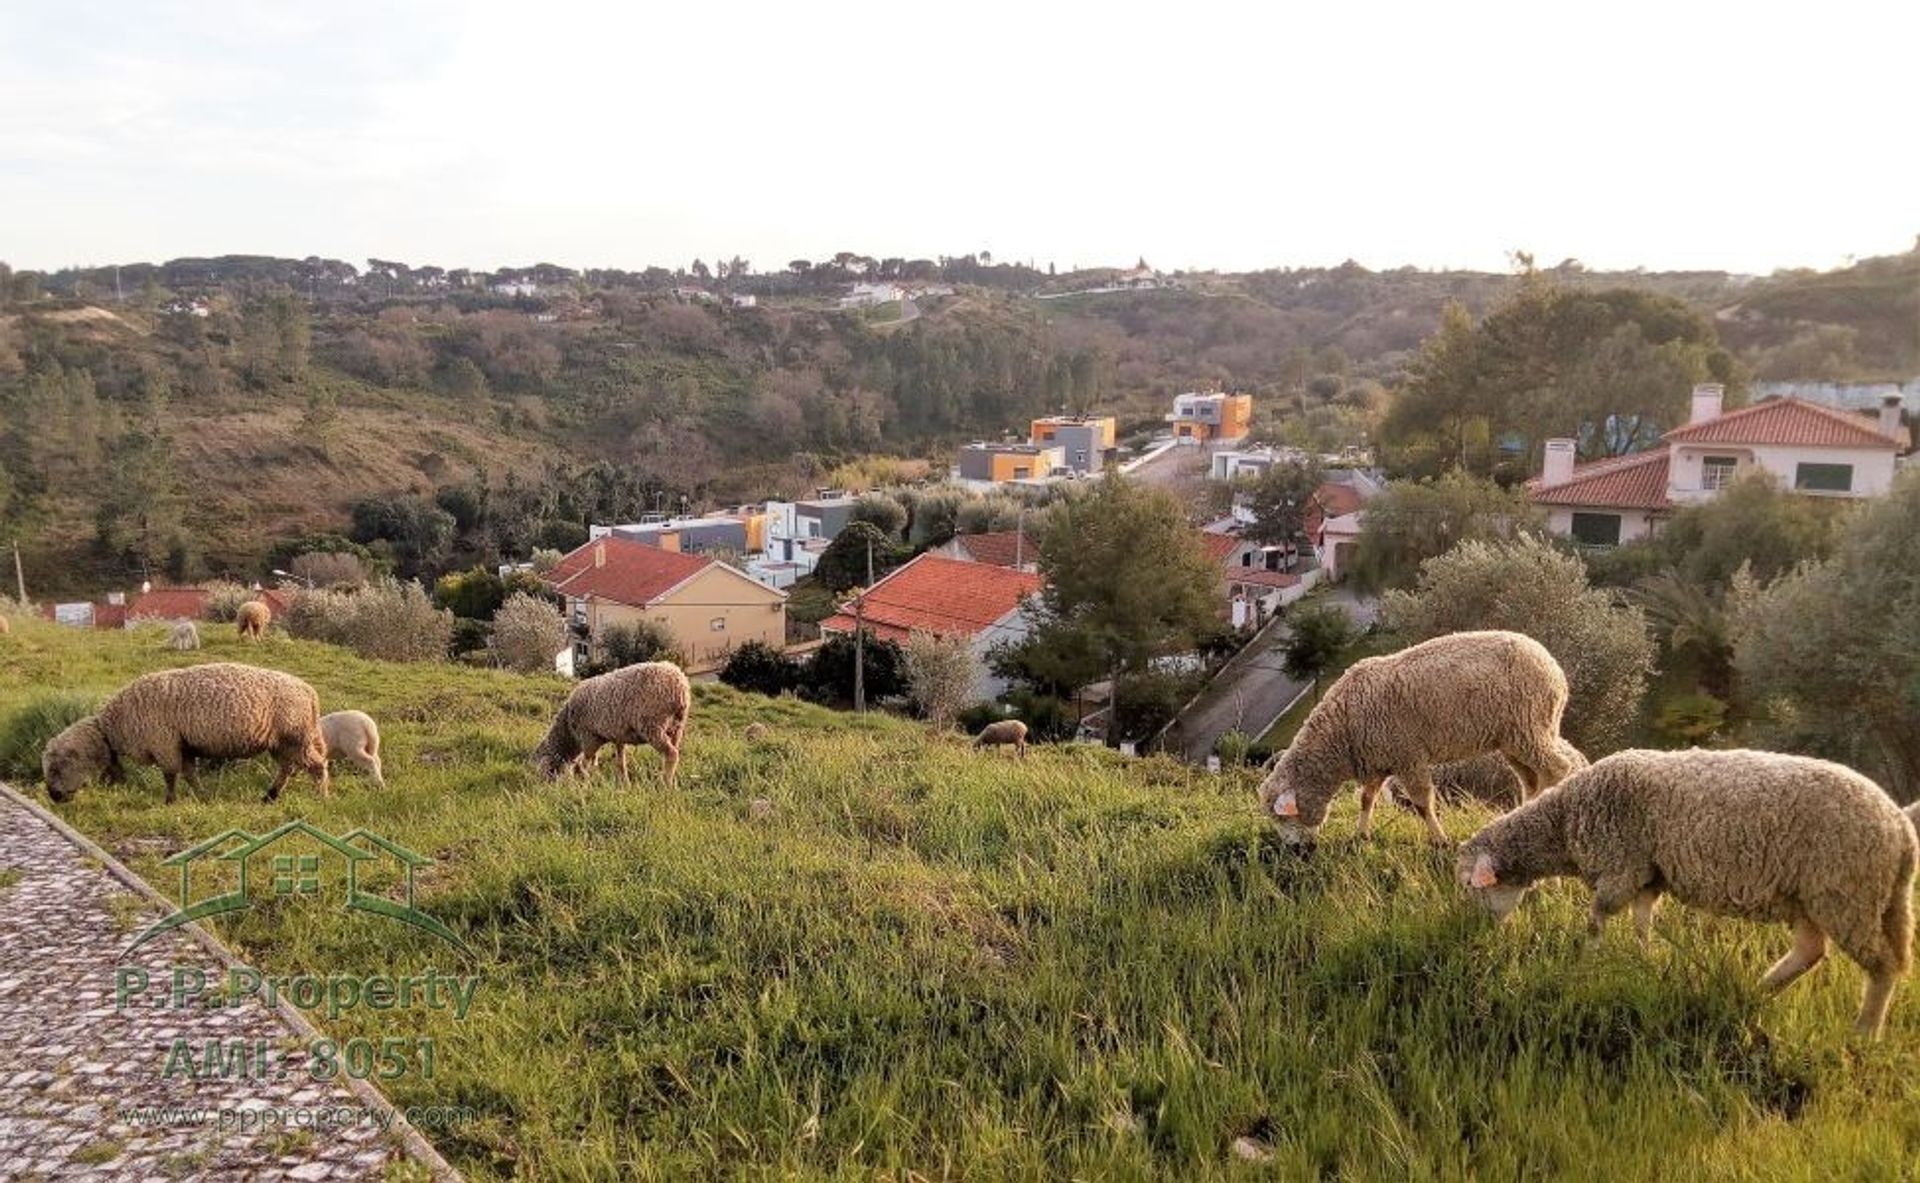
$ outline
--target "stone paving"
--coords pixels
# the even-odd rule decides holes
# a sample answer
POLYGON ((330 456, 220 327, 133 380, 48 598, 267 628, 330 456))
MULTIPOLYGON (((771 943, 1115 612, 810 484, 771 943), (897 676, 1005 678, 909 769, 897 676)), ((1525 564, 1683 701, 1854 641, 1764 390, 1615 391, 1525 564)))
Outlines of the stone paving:
POLYGON ((360 1119, 366 1104, 339 1081, 314 1081, 305 1070, 298 1035, 275 1012, 255 1001, 219 1008, 167 1006, 169 975, 176 966, 202 968, 211 984, 225 978, 225 968, 209 951, 178 930, 156 938, 123 963, 117 959, 134 934, 162 914, 32 812, 0 794, 0 1179, 284 1179, 305 1181, 380 1178, 406 1160, 378 1124, 360 1119), (186 1040, 201 1064, 208 1041, 270 1048, 274 1061, 300 1067, 234 1079, 162 1075, 175 1040, 186 1040), (124 964, 146 968, 154 986, 117 1004, 115 971, 124 964), (298 1124, 303 1116, 339 1122, 330 1129, 298 1124))

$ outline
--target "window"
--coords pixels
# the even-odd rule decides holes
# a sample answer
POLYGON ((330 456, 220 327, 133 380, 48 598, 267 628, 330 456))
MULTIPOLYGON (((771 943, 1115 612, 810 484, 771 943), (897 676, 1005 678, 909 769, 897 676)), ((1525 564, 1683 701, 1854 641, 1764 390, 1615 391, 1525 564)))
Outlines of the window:
POLYGON ((1576 512, 1572 514, 1571 533, 1574 540, 1581 544, 1591 546, 1617 546, 1620 540, 1621 526, 1621 516, 1617 514, 1585 513, 1576 512))
POLYGON ((1796 467, 1795 489, 1805 491, 1840 492, 1851 492, 1853 466, 1848 464, 1800 463, 1796 467))
POLYGON ((1702 488, 1706 490, 1719 490, 1725 488, 1732 480, 1738 465, 1738 457, 1718 456, 1707 456, 1702 459, 1702 488))

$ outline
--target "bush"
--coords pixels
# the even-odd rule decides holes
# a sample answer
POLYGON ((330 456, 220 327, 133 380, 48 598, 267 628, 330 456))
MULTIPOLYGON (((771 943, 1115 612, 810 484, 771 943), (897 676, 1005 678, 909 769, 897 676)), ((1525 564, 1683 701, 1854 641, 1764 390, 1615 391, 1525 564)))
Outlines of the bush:
POLYGON ((1704 693, 1693 693, 1671 700, 1660 711, 1654 725, 1655 732, 1665 741, 1676 746, 1702 746, 1720 733, 1726 725, 1727 704, 1714 696, 1704 693))
POLYGON ((0 722, 0 777, 24 783, 38 779, 41 774, 41 756, 47 742, 72 723, 93 712, 95 705, 92 699, 76 693, 60 691, 39 693, 0 722))
POLYGON ((455 616, 449 646, 449 653, 455 657, 486 651, 489 643, 489 630, 485 622, 455 616))
POLYGON ((506 599, 508 591, 505 581, 492 571, 477 567, 444 575, 434 583, 433 598, 438 605, 451 611, 458 617, 481 621, 491 620, 506 599))
POLYGON ((657 661, 670 661, 683 667, 687 660, 674 649, 671 635, 663 625, 648 619, 626 624, 610 625, 602 629, 596 639, 595 654, 584 672, 586 676, 593 676, 631 665, 657 661))
MULTIPOLYGON (((856 644, 851 636, 837 635, 829 638, 816 652, 804 671, 802 690, 812 701, 844 705, 853 703, 856 644)), ((901 647, 894 642, 877 639, 868 634, 863 668, 866 699, 869 704, 902 696, 906 691, 901 647)))
POLYGON ((973 692, 974 668, 970 647, 964 638, 951 638, 917 630, 910 637, 903 651, 903 672, 911 699, 917 711, 937 728, 944 728, 973 692))
POLYGON ((955 727, 969 735, 977 734, 983 728, 995 722, 1011 717, 1005 708, 993 702, 981 701, 969 705, 960 710, 954 717, 955 727))
POLYGON ((290 635, 345 646, 366 657, 394 661, 439 661, 448 655, 455 627, 453 614, 434 606, 419 583, 384 580, 352 592, 319 590, 298 595, 283 620, 290 635))
POLYGON ((1119 682, 1118 732, 1114 741, 1130 740, 1143 742, 1155 736, 1171 722, 1181 707, 1197 692, 1204 680, 1204 675, 1193 672, 1153 671, 1122 676, 1119 682))
POLYGON ((1054 695, 1022 687, 1011 691, 1006 697, 1014 715, 1027 724, 1029 729, 1029 739, 1036 742, 1069 742, 1077 735, 1078 721, 1074 703, 1054 695))
POLYGON ((740 690, 775 696, 795 688, 800 680, 801 672, 799 665, 771 646, 752 640, 740 646, 731 653, 718 675, 720 682, 740 690))
POLYGON ((1232 729, 1222 735, 1216 743, 1216 753, 1219 757, 1223 767, 1231 768, 1244 765, 1252 748, 1252 739, 1244 732, 1237 729, 1232 729))
POLYGON ((235 620, 240 606, 258 597, 257 593, 245 586, 232 581, 216 580, 207 585, 208 596, 203 611, 203 619, 214 622, 229 623, 235 620))
POLYGON ((525 592, 515 592, 493 616, 493 649, 501 665, 516 672, 533 673, 552 670, 555 656, 567 647, 568 639, 565 623, 560 611, 550 602, 525 592))
POLYGON ((354 588, 362 586, 367 582, 369 573, 358 555, 348 552, 311 552, 295 556, 286 568, 297 582, 309 588, 354 588))

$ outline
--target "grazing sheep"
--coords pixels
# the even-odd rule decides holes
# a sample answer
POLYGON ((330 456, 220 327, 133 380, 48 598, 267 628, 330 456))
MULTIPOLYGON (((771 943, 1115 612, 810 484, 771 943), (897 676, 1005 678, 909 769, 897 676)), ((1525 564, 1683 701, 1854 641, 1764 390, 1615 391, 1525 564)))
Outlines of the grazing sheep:
POLYGON ((1897 981, 1908 969, 1913 923, 1910 898, 1920 846, 1913 825, 1874 782, 1836 763, 1768 752, 1694 750, 1682 752, 1625 751, 1603 759, 1481 830, 1463 845, 1458 861, 1460 883, 1503 919, 1538 880, 1577 875, 1594 888, 1589 934, 1597 938, 1610 916, 1631 904, 1641 941, 1648 940, 1655 906, 1663 893, 1709 912, 1740 918, 1786 922, 1793 927, 1794 945, 1764 976, 1763 987, 1781 989, 1823 960, 1830 937, 1870 977, 1856 1025, 1859 1034, 1877 1038, 1897 981))
MULTIPOLYGON (((1508 760, 1497 751, 1467 760, 1437 765, 1431 769, 1436 790, 1442 798, 1452 801, 1475 801, 1506 808, 1530 799, 1534 794, 1508 760)), ((1566 775, 1587 768, 1590 762, 1574 745, 1562 738, 1555 749, 1568 765, 1566 775)), ((1384 782, 1383 790, 1387 798, 1417 812, 1419 808, 1409 800, 1397 777, 1390 777, 1384 782)))
POLYGON ((79 720, 48 742, 43 755, 43 771, 50 796, 57 802, 69 800, 82 785, 99 776, 113 783, 124 779, 123 762, 151 763, 163 770, 167 803, 175 799, 176 778, 184 773, 190 787, 198 791, 196 760, 230 760, 271 752, 280 766, 265 796, 272 802, 297 768, 312 775, 323 797, 329 793, 325 743, 320 729, 317 693, 306 682, 287 674, 236 663, 214 663, 152 673, 136 678, 108 699, 98 713, 79 720))
POLYGON ((583 681, 571 692, 533 756, 534 766, 549 779, 596 764, 600 748, 612 743, 618 752, 622 785, 630 785, 625 744, 650 744, 664 756, 666 786, 675 787, 679 753, 691 707, 691 689, 684 672, 669 662, 633 664, 583 681))
POLYGON ((238 633, 241 638, 257 640, 264 637, 271 619, 271 609, 264 601, 254 600, 243 604, 238 608, 235 618, 238 633))
POLYGON ((173 625, 166 643, 167 648, 178 651, 196 651, 202 646, 196 624, 189 620, 181 620, 173 625))
POLYGON ((366 772, 378 787, 385 788, 380 752, 381 741, 377 724, 368 714, 355 710, 328 713, 318 720, 330 759, 342 759, 366 772))
POLYGON ((973 746, 977 748, 988 746, 1014 746, 1016 757, 1024 759, 1027 749, 1028 727, 1020 720, 1008 719, 989 724, 981 730, 975 738, 973 746))
POLYGON ((744 738, 748 743, 762 742, 771 736, 771 728, 763 722, 756 721, 749 724, 744 731, 744 738))
POLYGON ((1394 775, 1426 822, 1432 842, 1445 845, 1449 840, 1437 817, 1430 766, 1498 751, 1515 766, 1531 794, 1564 776, 1564 760, 1558 751, 1560 720, 1568 698, 1567 678, 1549 652, 1528 636, 1501 630, 1447 634, 1388 655, 1356 661, 1326 692, 1261 786, 1260 801, 1278 818, 1283 838, 1301 843, 1318 830, 1342 784, 1356 779, 1361 785, 1360 835, 1370 836, 1374 804, 1386 777, 1394 775))

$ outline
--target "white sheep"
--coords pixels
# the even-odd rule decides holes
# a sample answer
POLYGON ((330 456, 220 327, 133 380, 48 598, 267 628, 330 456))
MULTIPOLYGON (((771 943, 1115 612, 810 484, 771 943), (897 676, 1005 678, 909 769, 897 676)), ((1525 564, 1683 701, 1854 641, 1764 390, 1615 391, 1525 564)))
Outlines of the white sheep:
POLYGON ((976 749, 988 746, 1010 746, 1014 748, 1016 757, 1024 759, 1026 755, 1028 729, 1025 723, 1016 719, 1007 719, 988 724, 976 735, 973 745, 976 749))
POLYGON ((1830 937, 1870 977, 1856 1025, 1862 1035, 1878 1037, 1897 981, 1908 969, 1913 923, 1910 898, 1920 846, 1913 823, 1874 782, 1836 763, 1762 751, 1633 751, 1608 756, 1484 828, 1462 846, 1458 862, 1459 881, 1496 915, 1504 919, 1537 881, 1575 875, 1594 887, 1589 932, 1597 938, 1610 916, 1631 905, 1642 942, 1648 938, 1656 905, 1663 893, 1715 914, 1791 924, 1794 946, 1762 978, 1768 989, 1782 989, 1823 960, 1830 937))
POLYGON ((677 765, 691 707, 691 688, 683 671, 669 662, 650 662, 625 667, 580 682, 567 698, 532 758, 536 768, 549 779, 596 764, 600 748, 612 743, 617 750, 623 786, 630 783, 626 745, 648 743, 663 755, 667 787, 675 786, 677 765))
POLYGON ((202 645, 197 627, 192 620, 180 620, 173 624, 166 642, 167 648, 177 651, 197 651, 202 645))
POLYGON ((1343 783, 1357 780, 1361 787, 1360 834, 1370 836, 1374 805, 1386 777, 1394 776, 1425 821, 1434 843, 1449 842, 1436 814, 1431 766, 1497 751, 1510 761, 1531 794, 1563 777, 1567 763, 1559 751, 1559 725, 1569 694, 1565 675, 1549 651, 1529 637, 1504 630, 1447 634, 1388 655, 1356 661, 1325 693, 1262 785, 1259 800, 1278 818, 1283 838, 1300 843, 1319 829, 1343 783))
POLYGON ((373 780, 377 787, 385 788, 380 752, 381 742, 378 726, 370 716, 356 709, 325 714, 320 718, 320 727, 327 746, 329 759, 342 759, 359 768, 373 780))

